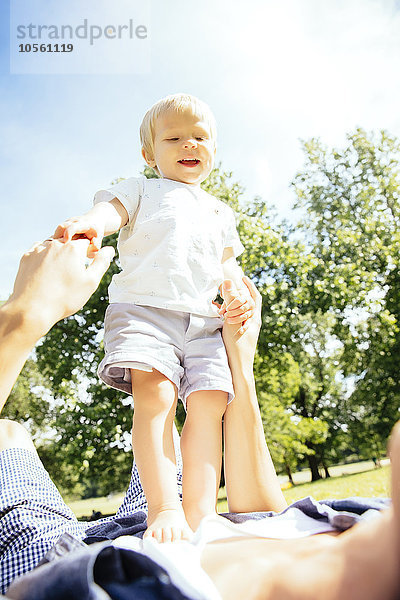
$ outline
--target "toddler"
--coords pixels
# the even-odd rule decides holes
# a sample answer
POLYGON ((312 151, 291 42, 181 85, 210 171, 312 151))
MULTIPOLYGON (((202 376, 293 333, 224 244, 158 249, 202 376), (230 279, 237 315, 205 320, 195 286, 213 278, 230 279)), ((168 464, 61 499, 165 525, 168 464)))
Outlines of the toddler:
MULTIPOLYGON (((92 256, 100 247, 103 236, 120 230, 118 246, 122 271, 114 276, 109 289, 110 304, 106 311, 104 344, 105 356, 99 367, 99 376, 109 385, 134 395, 133 451, 148 504, 148 528, 146 533, 161 542, 188 538, 204 516, 216 512, 216 501, 220 478, 222 447, 222 418, 228 402, 233 398, 232 381, 221 333, 222 319, 213 300, 224 279, 233 280, 238 291, 228 308, 229 321, 244 324, 252 312, 253 304, 235 258, 243 249, 236 230, 234 212, 226 205, 199 187, 213 168, 216 145, 216 128, 214 118, 208 106, 193 96, 178 94, 161 99, 145 115, 140 130, 143 158, 159 175, 161 179, 130 178, 96 194, 93 208, 85 215, 67 220, 57 228, 54 237, 66 240, 83 234, 91 240, 92 256), (182 505, 179 500, 173 439, 173 423, 178 395, 186 408, 186 418, 181 438, 183 464, 182 505)), ((221 315, 227 309, 225 301, 221 315)))

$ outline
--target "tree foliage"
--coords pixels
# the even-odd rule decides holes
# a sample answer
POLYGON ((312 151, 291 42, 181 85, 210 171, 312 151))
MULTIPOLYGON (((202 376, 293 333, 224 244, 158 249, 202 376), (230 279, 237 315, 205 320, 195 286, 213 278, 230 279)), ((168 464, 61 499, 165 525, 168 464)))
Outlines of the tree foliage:
MULTIPOLYGON (((305 164, 292 183, 302 217, 299 223, 279 222, 273 210, 259 197, 249 199, 241 185, 218 166, 202 185, 204 189, 230 205, 236 211, 238 228, 245 250, 239 260, 244 270, 255 282, 263 297, 262 326, 255 364, 257 387, 266 435, 276 466, 290 474, 299 464, 308 461, 314 479, 319 478, 321 465, 328 476, 328 465, 356 452, 365 457, 379 456, 399 410, 399 379, 396 361, 400 344, 399 327, 400 293, 399 263, 400 237, 399 230, 400 144, 385 132, 374 135, 359 129, 348 136, 344 149, 329 149, 316 138, 304 143, 305 164)), ((23 421, 29 420, 33 428, 45 422, 53 435, 42 442, 41 452, 55 480, 64 487, 86 496, 112 491, 127 486, 131 461, 129 438, 132 419, 132 402, 120 392, 105 387, 97 378, 96 371, 103 354, 102 333, 109 281, 119 268, 116 258, 93 296, 80 312, 56 325, 36 349, 36 356, 27 365, 7 406, 9 415, 23 421)), ((156 173, 147 167, 144 172, 147 177, 156 177, 156 173)), ((184 415, 181 409, 177 417, 182 422, 184 415)), ((116 236, 106 241, 116 245, 116 236)))
POLYGON ((336 333, 344 345, 341 367, 345 376, 353 377, 354 389, 347 403, 351 413, 349 425, 356 440, 362 445, 362 440, 374 440, 382 446, 399 414, 399 381, 397 359, 400 341, 399 331, 400 291, 399 263, 400 243, 399 223, 400 217, 400 143, 385 131, 375 134, 367 134, 362 128, 347 136, 345 148, 328 150, 315 138, 304 144, 306 159, 305 166, 294 182, 299 204, 305 215, 301 228, 304 233, 308 232, 310 246, 326 269, 317 291, 337 317, 336 333))

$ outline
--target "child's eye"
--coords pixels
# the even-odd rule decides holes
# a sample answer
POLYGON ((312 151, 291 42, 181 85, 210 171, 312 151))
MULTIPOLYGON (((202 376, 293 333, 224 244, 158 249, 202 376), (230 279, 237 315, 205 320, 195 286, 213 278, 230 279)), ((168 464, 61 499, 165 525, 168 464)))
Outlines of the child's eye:
POLYGON ((175 137, 171 138, 167 138, 167 141, 178 141, 179 138, 178 137, 175 137))
POLYGON ((198 141, 203 141, 205 138, 201 136, 197 136, 195 139, 198 141))

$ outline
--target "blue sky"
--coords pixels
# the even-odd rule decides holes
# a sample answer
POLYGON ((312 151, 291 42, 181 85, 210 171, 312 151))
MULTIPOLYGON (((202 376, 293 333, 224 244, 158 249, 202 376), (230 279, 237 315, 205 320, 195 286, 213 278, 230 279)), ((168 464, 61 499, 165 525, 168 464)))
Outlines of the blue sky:
MULTIPOLYGON (((369 130, 383 128, 400 137, 400 6, 396 0, 249 0, 245 3, 228 0, 205 0, 195 5, 182 0, 149 0, 151 7, 149 26, 152 65, 148 74, 110 75, 9 75, 9 8, 4 0, 0 5, 0 142, 0 179, 2 183, 2 208, 0 288, 0 300, 10 294, 20 255, 35 242, 48 236, 60 221, 88 209, 95 191, 119 176, 137 175, 142 167, 138 137, 138 129, 144 112, 159 98, 170 93, 185 91, 198 96, 210 104, 218 122, 218 145, 217 160, 243 184, 249 196, 259 195, 276 206, 280 214, 288 218, 293 198, 288 184, 303 163, 299 140, 319 135, 327 144, 342 144, 347 133, 359 125, 369 130)), ((47 0, 49 6, 62 7, 65 15, 68 11, 67 0, 47 0)))

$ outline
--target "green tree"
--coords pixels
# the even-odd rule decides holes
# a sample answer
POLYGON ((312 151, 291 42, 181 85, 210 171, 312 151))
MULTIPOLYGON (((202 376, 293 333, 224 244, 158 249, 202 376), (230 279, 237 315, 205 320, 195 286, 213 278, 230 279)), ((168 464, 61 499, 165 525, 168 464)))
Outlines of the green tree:
POLYGON ((309 237, 309 245, 325 269, 324 276, 314 283, 320 302, 332 307, 337 319, 335 332, 344 345, 342 364, 344 375, 354 377, 354 390, 347 402, 350 433, 362 448, 371 443, 381 448, 399 414, 400 396, 397 360, 400 343, 399 327, 400 305, 399 255, 400 251, 400 143, 385 131, 374 134, 359 129, 348 135, 345 148, 329 149, 315 138, 304 144, 305 164, 293 183, 298 197, 297 206, 304 210, 302 229, 309 237))
POLYGON ((51 397, 48 387, 49 383, 44 375, 40 370, 33 354, 26 362, 24 367, 7 401, 2 413, 2 418, 6 418, 24 423, 29 430, 33 438, 42 437, 51 423, 52 408, 51 397))

